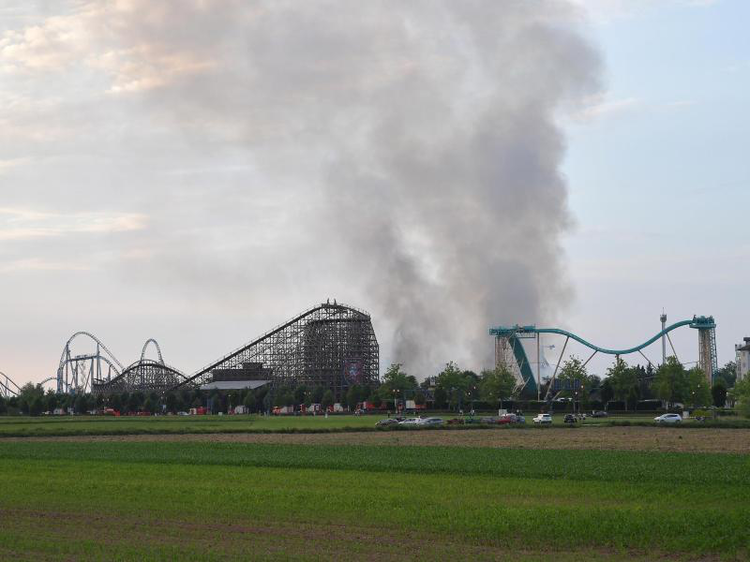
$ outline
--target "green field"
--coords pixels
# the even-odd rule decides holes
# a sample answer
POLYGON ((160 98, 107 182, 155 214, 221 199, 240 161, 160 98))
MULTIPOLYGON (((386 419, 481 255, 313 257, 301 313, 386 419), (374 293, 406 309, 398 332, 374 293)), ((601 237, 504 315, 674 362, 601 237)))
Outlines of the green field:
POLYGON ((239 559, 330 559, 354 557, 389 559, 493 559, 509 557, 514 560, 707 559, 747 559, 750 543, 750 457, 744 455, 533 450, 435 447, 277 445, 198 442, 0 442, 0 559, 239 559))
MULTIPOLYGON (((92 435, 165 434, 206 433, 286 432, 293 431, 321 432, 357 429, 374 429, 376 422, 387 416, 371 415, 359 417, 351 415, 317 416, 290 416, 268 417, 256 415, 236 416, 209 416, 112 417, 108 416, 47 416, 33 417, 11 416, 0 417, 0 437, 92 435)), ((609 425, 615 423, 651 424, 654 415, 641 415, 619 416, 603 419, 589 419, 579 426, 609 425)), ((719 421, 716 425, 733 425, 750 427, 749 420, 728 419, 719 421)), ((555 426, 565 426, 562 414, 556 414, 553 418, 555 426)), ((526 428, 537 427, 530 421, 533 416, 528 414, 526 428)), ((447 420, 455 416, 448 414, 437 414, 447 420)), ((690 426, 696 423, 688 419, 683 425, 690 426)))

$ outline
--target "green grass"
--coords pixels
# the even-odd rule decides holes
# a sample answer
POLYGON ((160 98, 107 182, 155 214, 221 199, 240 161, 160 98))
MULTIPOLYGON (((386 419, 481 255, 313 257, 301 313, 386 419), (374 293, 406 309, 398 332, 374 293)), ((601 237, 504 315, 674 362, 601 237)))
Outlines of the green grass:
MULTIPOLYGON (((320 416, 290 416, 270 417, 252 415, 248 416, 206 416, 110 417, 104 416, 22 417, 10 416, 0 417, 0 437, 68 436, 79 435, 175 434, 200 433, 304 432, 373 431, 377 421, 386 417, 378 415, 357 417, 352 415, 320 416)), ((589 419, 578 427, 617 425, 654 425, 650 416, 620 416, 604 419, 589 419)), ((683 423, 680 427, 725 427, 750 428, 750 420, 722 420, 700 424, 690 420, 683 423)), ((568 427, 563 421, 563 415, 555 415, 553 428, 568 427)), ((525 427, 529 429, 540 429, 530 421, 532 416, 528 415, 525 427)), ((445 429, 463 429, 463 426, 450 426, 445 429)), ((448 420, 453 416, 442 414, 443 419, 448 420)), ((502 429, 508 426, 495 426, 494 429, 502 429)))
POLYGON ((571 550, 591 560, 632 555, 633 548, 645 558, 669 553, 678 558, 704 559, 710 556, 745 559, 749 547, 750 457, 740 455, 486 449, 438 447, 318 446, 177 442, 155 443, 120 443, 0 442, 0 520, 0 548, 17 554, 32 549, 41 559, 58 555, 69 558, 100 558, 107 548, 122 558, 228 557, 293 557, 327 558, 359 548, 366 557, 373 552, 387 558, 432 556, 436 559, 454 558, 474 548, 473 559, 498 557, 498 549, 509 550, 514 559, 564 559, 571 550))

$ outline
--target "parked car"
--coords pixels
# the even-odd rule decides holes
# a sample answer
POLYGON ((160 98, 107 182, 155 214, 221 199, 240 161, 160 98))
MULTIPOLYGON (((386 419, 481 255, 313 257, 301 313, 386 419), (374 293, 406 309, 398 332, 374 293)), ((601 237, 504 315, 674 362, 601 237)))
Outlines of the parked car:
POLYGON ((654 421, 660 424, 677 424, 681 423, 682 419, 680 415, 675 413, 668 413, 654 418, 654 421))
POLYGON ((608 417, 608 413, 605 411, 592 411, 591 417, 596 418, 603 418, 608 417))
POLYGON ((534 417, 532 421, 537 424, 552 424, 552 418, 551 414, 545 413, 541 413, 534 417))
POLYGON ((388 419, 383 419, 377 422, 375 426, 385 427, 397 425, 399 424, 399 421, 393 418, 386 418, 388 419))
POLYGON ((421 421, 419 418, 408 418, 401 421, 400 420, 399 425, 409 425, 407 426, 416 425, 420 425, 421 421))
POLYGON ((515 423, 521 424, 525 424, 526 422, 526 421, 525 417, 521 414, 516 414, 516 419, 515 423))
POLYGON ((574 424, 578 422, 578 417, 573 414, 566 414, 564 417, 564 423, 569 424, 574 424))
POLYGON ((444 421, 442 418, 436 417, 430 417, 426 418, 421 419, 421 425, 428 426, 438 426, 443 425, 444 421))

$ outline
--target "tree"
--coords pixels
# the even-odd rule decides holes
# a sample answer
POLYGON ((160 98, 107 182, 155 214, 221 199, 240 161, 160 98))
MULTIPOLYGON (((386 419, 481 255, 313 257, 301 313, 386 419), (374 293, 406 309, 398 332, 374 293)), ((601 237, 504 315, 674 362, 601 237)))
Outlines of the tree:
POLYGON ((177 409, 177 405, 178 399, 177 395, 173 392, 168 392, 165 397, 165 404, 167 411, 171 412, 175 412, 177 409))
POLYGON ((731 392, 731 394, 736 403, 736 407, 740 414, 746 417, 750 418, 750 377, 744 377, 743 379, 737 382, 731 392))
POLYGON ((257 402, 256 397, 252 390, 249 390, 245 395, 243 402, 243 406, 247 407, 250 412, 255 412, 257 408, 257 402))
POLYGON ((128 396, 127 404, 127 408, 129 412, 135 412, 139 411, 143 402, 141 398, 143 394, 135 392, 128 396))
POLYGON ((668 407, 671 407, 673 403, 684 400, 689 387, 687 374, 683 366, 674 356, 670 356, 657 370, 654 382, 655 391, 658 398, 667 402, 668 407))
POLYGON ((312 392, 312 403, 321 403, 326 390, 325 386, 316 386, 312 392))
POLYGON ((44 408, 44 401, 43 397, 35 396, 34 395, 29 406, 29 411, 30 415, 34 416, 38 416, 43 412, 44 408))
POLYGON ((295 404, 299 405, 304 403, 308 392, 308 388, 304 385, 298 385, 294 390, 294 398, 295 404))
POLYGON ((380 408, 383 403, 383 401, 379 393, 375 392, 371 397, 371 401, 374 407, 376 408, 380 408))
POLYGON ((447 391, 441 387, 437 387, 434 392, 434 400, 435 408, 442 409, 446 407, 447 403, 447 397, 448 399, 447 391))
POLYGON ((471 377, 466 375, 455 363, 451 361, 445 367, 438 375, 436 381, 437 388, 442 388, 445 392, 449 402, 449 406, 453 407, 460 408, 464 400, 464 396, 472 381, 471 377))
MULTIPOLYGON (((564 387, 568 385, 571 389, 575 389, 575 381, 579 381, 578 385, 584 385, 587 381, 588 376, 586 368, 581 359, 575 356, 571 356, 568 360, 564 361, 556 378, 558 380, 560 380, 564 387), (569 381, 569 384, 564 384, 569 381)), ((573 391, 567 389, 562 392, 567 396, 570 396, 573 391)))
POLYGON ((695 367, 686 372, 687 384, 687 391, 685 397, 693 406, 708 406, 712 402, 710 390, 705 374, 699 367, 695 367))
POLYGON ((480 386, 480 394, 483 400, 489 403, 498 404, 502 409, 502 401, 510 399, 514 395, 517 384, 514 376, 503 364, 492 370, 483 371, 480 386))
POLYGON ((54 390, 49 389, 44 396, 43 401, 43 411, 53 412, 57 406, 58 402, 58 397, 54 390))
POLYGON ((607 371, 607 377, 610 382, 615 398, 625 402, 626 404, 630 395, 630 390, 638 385, 637 372, 633 369, 629 368, 626 362, 617 356, 613 365, 607 371))
POLYGON ((426 398, 424 394, 421 390, 420 390, 415 393, 414 399, 415 403, 417 406, 421 406, 425 405, 426 401, 426 398))
POLYGON ((359 402, 359 397, 360 393, 357 385, 353 385, 349 387, 349 388, 346 394, 346 403, 350 410, 354 410, 359 402))
POLYGON ((122 404, 121 397, 119 394, 115 393, 110 397, 109 402, 109 406, 113 409, 117 411, 121 411, 122 409, 122 404))
POLYGON ((144 405, 144 410, 148 412, 153 414, 158 412, 158 401, 153 396, 149 395, 146 399, 144 405))
POLYGON ((614 391, 610 380, 607 377, 602 383, 600 392, 601 400, 606 409, 607 404, 613 399, 614 395, 614 391))
POLYGON ((331 389, 325 391, 320 402, 323 409, 326 410, 333 405, 334 401, 334 395, 331 389))
POLYGON ((4 397, 0 396, 0 415, 3 415, 7 413, 7 405, 6 401, 4 397))
POLYGON ((79 393, 81 394, 76 395, 74 406, 75 412, 81 414, 85 413, 89 410, 90 406, 90 396, 84 393, 79 393))
POLYGON ((714 384, 711 389, 711 393, 714 407, 721 408, 725 406, 727 397, 727 388, 726 383, 723 378, 717 378, 714 384))
POLYGON ((44 395, 44 391, 41 385, 35 385, 30 382, 21 387, 18 398, 18 406, 22 413, 26 414, 30 414, 31 406, 35 399, 43 399, 44 395))
POLYGON ((630 388, 629 393, 627 399, 627 408, 630 410, 637 410, 637 405, 639 398, 639 386, 634 386, 630 388))
POLYGON ((719 379, 723 379, 727 389, 735 387, 737 376, 737 367, 736 362, 730 361, 722 367, 718 369, 714 375, 714 382, 719 379))
POLYGON ((210 401, 211 409, 211 414, 217 414, 224 411, 224 407, 222 397, 219 392, 215 392, 211 397, 210 401))
POLYGON ((403 398, 405 392, 415 390, 418 385, 414 376, 409 375, 401 369, 403 364, 397 363, 391 365, 386 371, 383 377, 383 383, 380 388, 385 387, 392 395, 394 392, 403 398))

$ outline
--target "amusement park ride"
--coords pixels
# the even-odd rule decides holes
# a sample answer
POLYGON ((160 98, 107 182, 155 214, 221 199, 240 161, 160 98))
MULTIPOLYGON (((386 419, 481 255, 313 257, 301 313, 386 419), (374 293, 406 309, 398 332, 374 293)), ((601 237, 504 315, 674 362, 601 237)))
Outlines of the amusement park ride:
MULTIPOLYGON (((184 386, 198 386, 205 383, 215 371, 230 369, 246 369, 257 364, 265 365, 284 380, 301 380, 307 384, 323 384, 317 371, 328 373, 343 361, 347 364, 344 356, 332 355, 332 350, 341 348, 340 353, 365 358, 357 364, 368 381, 377 381, 378 345, 367 313, 335 302, 321 304, 303 313, 193 374, 188 375, 165 363, 158 342, 148 339, 143 346, 139 360, 127 366, 122 365, 96 336, 87 332, 77 332, 66 341, 55 376, 45 379, 41 384, 54 383, 57 393, 97 392, 102 393, 140 390, 162 392, 184 386), (79 339, 87 341, 95 346, 89 353, 73 354, 72 343, 79 339), (150 345, 155 348, 157 359, 146 359, 146 353, 150 345), (307 381, 311 373, 319 378, 307 381)), ((617 356, 639 353, 649 365, 654 365, 641 351, 662 338, 662 361, 666 360, 666 345, 668 341, 675 358, 677 354, 669 334, 674 330, 686 326, 698 330, 698 364, 709 382, 718 369, 714 317, 698 316, 666 326, 666 315, 661 314, 662 330, 642 344, 626 349, 612 349, 595 346, 574 333, 558 328, 539 328, 534 325, 499 326, 490 329, 489 334, 495 336, 495 360, 497 365, 503 365, 514 374, 519 388, 540 398, 541 376, 541 334, 553 334, 566 337, 551 379, 551 389, 569 341, 573 339, 592 351, 584 366, 598 353, 617 356), (535 341, 537 360, 535 364, 529 361, 523 340, 535 341)), ((6 398, 20 394, 20 387, 0 371, 0 396, 6 398)))
POLYGON ((662 360, 666 361, 666 342, 669 342, 673 355, 677 355, 671 340, 669 333, 678 328, 688 326, 698 331, 698 365, 705 375, 710 385, 714 373, 718 370, 715 331, 716 325, 713 316, 698 316, 666 326, 666 315, 661 314, 662 330, 642 344, 626 349, 612 349, 600 347, 592 344, 575 334, 559 328, 538 328, 534 325, 526 325, 502 326, 490 328, 489 334, 495 336, 495 357, 496 365, 506 367, 516 377, 518 388, 530 393, 536 393, 540 399, 541 376, 540 371, 540 334, 554 334, 564 336, 565 342, 551 379, 553 384, 568 343, 571 338, 593 351, 586 360, 584 366, 598 353, 617 356, 639 353, 652 366, 651 361, 643 354, 642 350, 662 338, 662 360), (536 370, 536 378, 521 340, 535 340, 537 353, 536 370))

